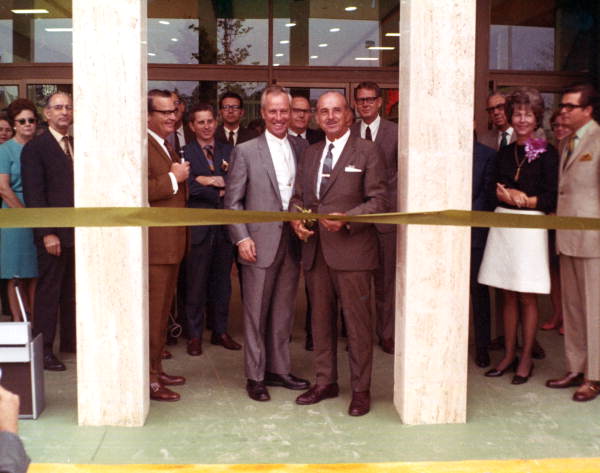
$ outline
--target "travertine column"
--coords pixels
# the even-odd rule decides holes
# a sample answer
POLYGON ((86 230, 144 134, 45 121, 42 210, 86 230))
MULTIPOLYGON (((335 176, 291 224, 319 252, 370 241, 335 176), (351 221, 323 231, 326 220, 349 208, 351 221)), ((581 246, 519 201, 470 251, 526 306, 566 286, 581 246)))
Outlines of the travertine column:
MULTIPOLYGON (((75 123, 75 202, 77 207, 96 206, 147 206, 146 121, 146 0, 73 0, 73 56, 75 123)), ((78 419, 80 425, 108 425, 143 426, 149 407, 148 365, 147 235, 146 228, 76 228, 77 331, 78 419)))
MULTIPOLYGON (((475 30, 475 0, 402 0, 400 18, 399 198, 400 210, 408 212, 470 208, 473 125, 473 105, 475 30)), ((418 424, 466 422, 466 403, 470 240, 468 228, 424 226, 411 226, 400 227, 398 261, 395 383, 394 402, 404 423, 418 424)))

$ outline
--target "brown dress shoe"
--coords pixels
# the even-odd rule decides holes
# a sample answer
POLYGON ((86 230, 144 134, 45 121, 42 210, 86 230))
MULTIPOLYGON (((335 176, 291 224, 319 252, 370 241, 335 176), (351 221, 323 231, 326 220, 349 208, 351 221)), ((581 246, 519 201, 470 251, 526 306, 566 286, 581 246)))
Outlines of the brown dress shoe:
POLYGON ((337 383, 334 383, 326 385, 320 385, 316 384, 307 391, 296 398, 296 403, 300 405, 309 405, 317 403, 325 399, 337 397, 339 394, 339 388, 337 383))
POLYGON ((363 392, 353 392, 352 399, 348 411, 349 415, 354 416, 362 416, 366 414, 370 411, 370 391, 365 391, 363 392))
POLYGON ((584 377, 583 373, 568 372, 563 378, 549 380, 545 383, 547 387, 556 389, 567 388, 577 386, 581 386, 584 381, 584 377))
POLYGON ((246 387, 247 392, 250 398, 256 401, 263 402, 270 400, 270 396, 264 382, 248 379, 246 387))
POLYGON ((169 359, 173 358, 173 355, 168 350, 164 349, 161 354, 161 359, 166 360, 164 359, 169 359))
POLYGON ((213 332, 211 339, 211 344, 216 345, 220 345, 227 349, 232 350, 241 350, 241 345, 237 342, 227 333, 225 333, 218 335, 213 332))
POLYGON ((188 341, 187 346, 187 353, 191 356, 200 356, 202 353, 202 342, 201 338, 192 338, 188 341))
POLYGON ((394 354, 394 340, 390 338, 386 339, 381 340, 380 345, 383 351, 386 353, 390 354, 394 354))
POLYGON ((158 375, 158 379, 160 383, 164 386, 174 385, 183 385, 187 382, 186 381, 185 377, 181 376, 169 375, 163 372, 158 375))
POLYGON ((592 400, 596 398, 600 393, 600 382, 596 381, 586 380, 576 391, 573 396, 573 400, 579 402, 584 402, 592 400))
POLYGON ((150 384, 150 398, 151 400, 171 402, 177 401, 180 399, 180 395, 163 386, 160 382, 154 382, 150 384))

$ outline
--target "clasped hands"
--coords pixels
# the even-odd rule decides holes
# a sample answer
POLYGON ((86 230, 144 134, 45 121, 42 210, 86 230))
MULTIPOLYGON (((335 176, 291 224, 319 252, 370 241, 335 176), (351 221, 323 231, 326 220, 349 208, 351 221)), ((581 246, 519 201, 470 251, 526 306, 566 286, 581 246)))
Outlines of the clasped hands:
POLYGON ((496 185, 496 196, 500 201, 519 208, 535 208, 537 201, 536 197, 531 198, 523 192, 519 190, 505 187, 504 185, 498 182, 496 185))
MULTIPOLYGON (((313 235, 314 231, 310 230, 303 224, 302 220, 294 220, 290 222, 292 228, 298 237, 298 238, 304 241, 307 241, 309 237, 313 235)), ((319 219, 319 224, 322 225, 325 230, 332 232, 336 232, 345 226, 346 222, 341 220, 319 219)), ((337 212, 333 212, 329 215, 346 215, 343 213, 337 212)))

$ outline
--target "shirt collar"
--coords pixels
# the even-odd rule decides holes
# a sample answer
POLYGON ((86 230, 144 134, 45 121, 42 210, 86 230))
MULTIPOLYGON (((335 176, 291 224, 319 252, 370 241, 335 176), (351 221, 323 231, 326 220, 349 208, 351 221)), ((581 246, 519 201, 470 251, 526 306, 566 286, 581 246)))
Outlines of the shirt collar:
POLYGON ((60 143, 64 137, 68 137, 69 136, 68 133, 63 135, 64 134, 62 134, 50 126, 49 125, 48 129, 55 139, 60 143))
POLYGON ((575 133, 576 138, 580 140, 583 138, 591 126, 591 124, 593 120, 589 120, 586 124, 579 128, 575 133))
POLYGON ((150 135, 160 144, 164 147, 164 143, 166 139, 161 137, 156 133, 150 129, 148 128, 147 130, 150 135))
POLYGON ((333 143, 335 149, 343 149, 343 148, 346 144, 350 135, 350 131, 348 128, 345 133, 340 137, 334 141, 333 142, 329 140, 330 139, 326 137, 326 147, 328 148, 331 143, 333 143))
POLYGON ((265 130, 265 136, 267 140, 273 143, 284 144, 288 142, 287 138, 287 134, 284 138, 281 139, 272 134, 267 130, 265 130))

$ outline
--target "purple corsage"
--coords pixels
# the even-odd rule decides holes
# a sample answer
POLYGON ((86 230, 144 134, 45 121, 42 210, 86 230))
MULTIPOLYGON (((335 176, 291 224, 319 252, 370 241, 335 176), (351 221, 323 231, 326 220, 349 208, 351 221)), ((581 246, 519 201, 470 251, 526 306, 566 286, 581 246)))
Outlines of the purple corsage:
POLYGON ((547 141, 542 138, 531 138, 526 142, 525 147, 525 154, 527 158, 527 162, 530 163, 538 158, 540 154, 541 154, 547 151, 547 141))

